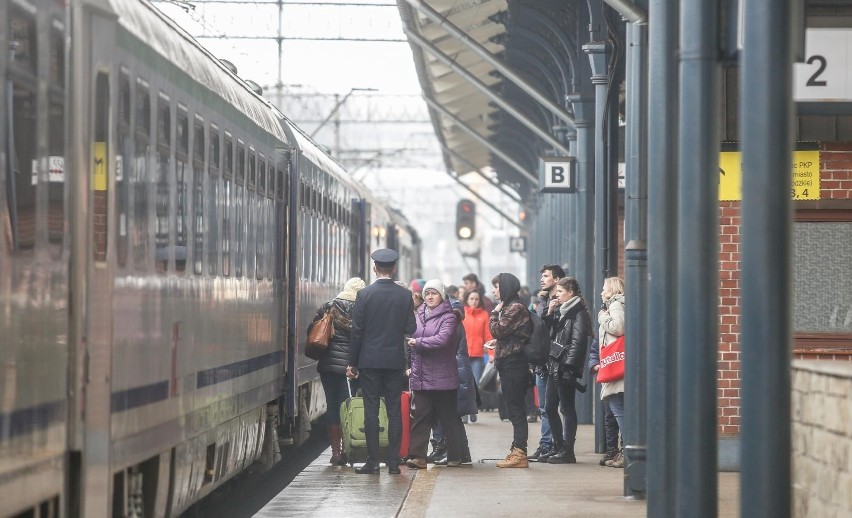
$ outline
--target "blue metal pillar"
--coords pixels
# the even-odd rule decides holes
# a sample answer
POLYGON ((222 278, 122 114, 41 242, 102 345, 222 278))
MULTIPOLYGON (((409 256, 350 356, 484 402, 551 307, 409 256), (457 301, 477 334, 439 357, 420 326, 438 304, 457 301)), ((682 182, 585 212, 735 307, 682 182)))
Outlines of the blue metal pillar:
POLYGON ((796 30, 801 30, 800 2, 791 0, 749 0, 744 7, 744 46, 742 52, 740 94, 740 115, 742 148, 742 306, 741 340, 742 376, 741 485, 740 508, 741 516, 768 516, 783 518, 791 516, 791 406, 792 270, 791 235, 792 219, 790 189, 794 125, 792 68, 796 30))
POLYGON ((676 280, 671 274, 677 266, 677 146, 677 106, 671 100, 677 98, 678 4, 667 0, 650 0, 649 7, 648 178, 648 307, 654 309, 647 312, 647 346, 649 361, 647 367, 647 442, 648 446, 647 481, 648 516, 675 516, 675 488, 676 394, 677 339, 676 330, 676 280))
MULTIPOLYGON (((577 236, 574 241, 577 250, 574 271, 584 297, 589 301, 590 294, 588 290, 592 289, 594 273, 594 187, 595 159, 594 97, 580 94, 567 96, 573 106, 577 133, 577 141, 576 160, 578 180, 578 188, 575 197, 577 202, 576 219, 577 236)), ((579 424, 592 424, 593 410, 592 400, 593 390, 588 390, 585 394, 576 393, 576 405, 579 424)))
POLYGON ((676 517, 713 517, 717 515, 718 499, 717 387, 719 233, 718 170, 720 148, 719 135, 719 6, 716 0, 681 1, 680 22, 679 160, 678 261, 678 308, 677 400, 676 517))

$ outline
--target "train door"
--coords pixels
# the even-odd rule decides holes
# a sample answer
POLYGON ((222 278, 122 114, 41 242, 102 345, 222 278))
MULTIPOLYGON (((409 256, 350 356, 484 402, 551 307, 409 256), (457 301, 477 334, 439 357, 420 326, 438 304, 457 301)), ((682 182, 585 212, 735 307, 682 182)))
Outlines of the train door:
POLYGON ((0 2, 0 122, 0 506, 2 515, 59 515, 66 501, 65 490, 68 335, 68 247, 64 190, 68 185, 65 164, 65 50, 66 19, 64 6, 52 1, 31 0, 19 2, 0 2))
POLYGON ((74 357, 72 387, 74 408, 70 417, 76 434, 71 438, 72 464, 68 474, 73 494, 78 495, 79 501, 73 503, 70 514, 82 516, 106 516, 111 514, 110 418, 111 398, 111 313, 112 272, 110 266, 113 244, 108 241, 113 223, 111 189, 115 167, 112 125, 117 83, 112 71, 111 50, 115 48, 115 21, 102 10, 84 2, 71 3, 72 44, 71 55, 70 108, 73 130, 69 138, 74 174, 72 233, 72 325, 71 348, 74 357))

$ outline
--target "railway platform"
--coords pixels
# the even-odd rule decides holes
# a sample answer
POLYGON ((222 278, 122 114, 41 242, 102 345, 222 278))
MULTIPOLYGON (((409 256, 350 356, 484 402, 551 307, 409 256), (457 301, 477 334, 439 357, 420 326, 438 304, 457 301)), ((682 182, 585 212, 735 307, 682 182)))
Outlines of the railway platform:
MULTIPOLYGON (((579 425, 576 447, 578 463, 573 465, 554 465, 531 463, 529 469, 500 469, 495 464, 507 454, 512 434, 511 423, 500 421, 496 412, 479 413, 477 422, 466 425, 473 459, 473 465, 453 468, 431 465, 425 470, 412 470, 402 465, 400 475, 389 475, 384 464, 379 475, 357 475, 351 467, 329 466, 330 448, 322 454, 262 509, 254 516, 265 518, 291 516, 442 518, 476 516, 642 517, 646 516, 645 501, 623 498, 623 470, 599 466, 600 454, 594 453, 593 425, 579 425)), ((719 473, 719 516, 738 516, 739 473, 719 473)), ((538 436, 539 423, 530 423, 531 445, 538 436)))

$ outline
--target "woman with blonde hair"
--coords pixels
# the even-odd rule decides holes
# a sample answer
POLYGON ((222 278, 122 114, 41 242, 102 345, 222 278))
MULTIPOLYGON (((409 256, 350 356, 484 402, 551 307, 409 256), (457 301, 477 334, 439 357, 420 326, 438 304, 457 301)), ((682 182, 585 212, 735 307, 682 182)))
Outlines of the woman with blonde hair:
POLYGON ((326 351, 318 361, 317 369, 319 373, 327 404, 326 423, 328 436, 332 451, 331 463, 335 465, 344 465, 348 462, 342 450, 342 435, 340 421, 340 405, 348 396, 346 369, 349 363, 349 350, 352 322, 352 313, 357 293, 366 286, 362 278, 354 277, 347 280, 342 291, 331 301, 327 302, 320 307, 308 330, 328 312, 332 312, 334 332, 326 351))
MULTIPOLYGON (((598 337, 601 350, 613 343, 616 339, 624 334, 625 313, 624 282, 620 277, 609 277, 604 280, 601 296, 603 304, 598 314, 599 333, 598 337)), ((624 410, 624 378, 601 383, 601 398, 604 404, 605 411, 613 415, 619 430, 623 430, 622 425, 624 410)), ((604 465, 619 468, 623 467, 623 457, 621 452, 618 448, 618 431, 608 431, 607 452, 603 460, 604 465)), ((600 367, 598 363, 593 364, 591 369, 593 373, 597 373, 600 367)))

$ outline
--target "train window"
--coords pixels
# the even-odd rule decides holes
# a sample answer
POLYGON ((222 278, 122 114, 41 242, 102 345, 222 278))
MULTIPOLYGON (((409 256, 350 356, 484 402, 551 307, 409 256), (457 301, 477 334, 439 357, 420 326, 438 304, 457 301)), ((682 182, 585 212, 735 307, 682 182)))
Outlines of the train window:
POLYGON ((233 200, 233 181, 230 179, 225 179, 224 184, 224 188, 221 194, 220 207, 222 219, 221 230, 222 228, 222 275, 226 277, 230 276, 231 272, 230 243, 231 224, 233 200))
POLYGON ((146 84, 140 80, 136 83, 135 104, 135 149, 134 164, 129 172, 133 195, 133 209, 131 231, 131 237, 133 245, 134 263, 137 270, 145 270, 147 261, 149 244, 149 232, 148 191, 149 187, 151 110, 150 95, 146 84))
POLYGON ((93 164, 91 189, 92 193, 92 230, 93 234, 92 245, 93 260, 97 262, 105 262, 108 248, 108 226, 109 144, 110 92, 109 77, 107 73, 102 72, 97 75, 94 99, 95 105, 93 164))
POLYGON ((171 133, 171 110, 168 97, 160 93, 157 109, 157 140, 156 155, 157 159, 155 221, 155 264, 159 273, 166 273, 169 261, 170 203, 170 184, 169 180, 171 133))
POLYGON ((54 26, 51 32, 49 47, 49 122, 47 130, 48 134, 48 213, 47 220, 48 240, 51 256, 55 259, 61 259, 66 232, 65 223, 65 131, 64 62, 65 57, 64 32, 62 27, 54 26))
POLYGON ((234 205, 233 246, 236 247, 234 261, 234 273, 237 278, 242 278, 243 274, 243 267, 245 260, 245 232, 246 228, 245 217, 245 190, 243 186, 235 185, 233 190, 234 194, 234 205))
POLYGON ((34 75, 37 69, 37 52, 36 21, 33 15, 25 12, 16 6, 12 5, 9 10, 8 18, 9 24, 9 50, 11 54, 11 61, 13 66, 34 75))
POLYGON ((14 166, 8 171, 6 197, 7 218, 11 228, 5 233, 11 250, 34 250, 36 230, 36 191, 38 178, 31 175, 32 164, 36 163, 36 124, 37 118, 35 85, 25 85, 16 81, 11 83, 11 113, 6 114, 11 123, 11 132, 8 137, 11 141, 9 161, 14 166))
POLYGON ((200 276, 203 272, 204 250, 203 246, 204 242, 206 220, 205 216, 204 163, 206 146, 204 121, 196 115, 193 127, 193 144, 192 173, 193 183, 192 202, 193 206, 192 210, 193 262, 193 273, 200 276))
POLYGON ((257 187, 256 187, 259 197, 265 197, 267 194, 267 184, 266 161, 264 155, 259 154, 258 159, 258 170, 257 187))
POLYGON ((233 152, 234 150, 232 136, 226 131, 224 141, 224 161, 223 174, 226 179, 230 179, 233 178, 233 152))
POLYGON ((58 90, 62 90, 65 83, 64 79, 65 69, 65 55, 64 32, 58 28, 54 28, 51 34, 49 64, 49 79, 50 87, 58 90))
POLYGON ((218 210, 221 210, 221 181, 219 176, 220 152, 219 132, 217 127, 211 124, 210 135, 209 177, 207 198, 208 202, 207 223, 210 227, 206 233, 208 241, 208 273, 215 278, 219 273, 219 243, 218 239, 219 225, 218 210))
POLYGON ((249 148, 248 173, 248 179, 247 183, 249 191, 254 192, 256 189, 256 170, 257 162, 256 155, 254 149, 249 148))
POLYGON ((115 181, 116 228, 116 259, 118 266, 125 267, 127 263, 129 232, 128 234, 129 177, 125 169, 131 165, 132 148, 131 127, 131 98, 130 79, 126 69, 122 69, 119 78, 118 122, 115 181))
POLYGON ((175 236, 175 268, 178 273, 184 272, 188 258, 187 226, 188 204, 187 186, 189 169, 189 126, 187 108, 178 103, 178 112, 176 122, 176 178, 175 187, 176 191, 175 224, 174 232, 175 236))
POLYGON ((281 163, 276 163, 275 172, 276 179, 275 180, 275 194, 278 199, 283 201, 285 198, 285 184, 286 180, 285 171, 285 164, 281 163))
POLYGON ((245 144, 240 140, 238 140, 235 172, 235 176, 237 185, 244 186, 245 184, 245 173, 246 159, 245 144))

